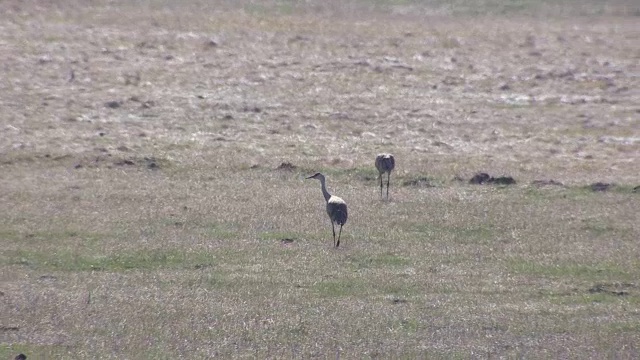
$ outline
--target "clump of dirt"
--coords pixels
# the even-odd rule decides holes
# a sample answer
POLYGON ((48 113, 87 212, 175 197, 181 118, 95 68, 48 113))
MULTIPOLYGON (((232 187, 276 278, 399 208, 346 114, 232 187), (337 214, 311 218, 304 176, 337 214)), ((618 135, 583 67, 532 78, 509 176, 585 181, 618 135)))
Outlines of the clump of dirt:
POLYGON ((619 296, 625 296, 630 294, 630 289, 638 287, 634 284, 628 283, 612 283, 610 284, 596 284, 592 287, 588 289, 588 293, 604 293, 619 296))
POLYGON ((374 176, 367 174, 356 174, 356 178, 361 181, 366 182, 370 182, 378 179, 378 176, 374 176))
POLYGON ((114 109, 118 108, 122 106, 122 101, 114 100, 110 101, 105 102, 105 107, 114 109))
POLYGON ((157 160, 153 157, 145 157, 141 160, 133 159, 121 159, 116 161, 115 160, 113 164, 117 166, 137 166, 135 165, 147 167, 149 169, 158 169, 159 167, 157 160))
POLYGON ((538 187, 549 186, 557 186, 564 187, 564 185, 563 183, 550 179, 552 180, 535 180, 531 182, 531 185, 538 186, 538 187))
POLYGON ((417 178, 403 181, 401 186, 427 187, 434 187, 436 186, 431 183, 431 180, 426 177, 419 177, 417 178))
POLYGON ((391 299, 391 303, 395 305, 398 304, 403 304, 408 303, 408 300, 407 300, 403 298, 397 298, 393 297, 395 298, 391 299))
POLYGON ((478 184, 476 185, 485 184, 510 185, 517 184, 514 178, 510 176, 506 176, 494 177, 489 175, 488 173, 481 172, 474 175, 469 181, 470 184, 478 184))
POLYGON ((488 182, 491 178, 489 174, 480 172, 474 175, 469 181, 470 184, 482 184, 488 182))
POLYGON ((104 148, 99 148, 98 150, 100 154, 86 158, 72 165, 74 169, 80 169, 85 167, 92 168, 102 167, 111 168, 114 166, 119 167, 144 167, 148 169, 155 170, 160 168, 159 161, 154 157, 125 157, 115 156, 106 149, 104 148))
POLYGON ((127 159, 123 159, 114 162, 114 165, 119 166, 131 166, 136 165, 134 164, 136 163, 131 160, 127 159))
POLYGON ((494 178, 492 177, 489 181, 489 183, 491 183, 499 185, 511 185, 516 184, 516 182, 514 178, 510 176, 499 176, 501 177, 494 178))
POLYGON ((599 182, 598 182, 591 184, 589 187, 592 191, 597 192, 604 192, 610 190, 610 189, 613 185, 614 184, 599 182))
POLYGON ((296 166, 289 162, 282 162, 276 169, 276 170, 293 171, 297 169, 297 166, 296 166))

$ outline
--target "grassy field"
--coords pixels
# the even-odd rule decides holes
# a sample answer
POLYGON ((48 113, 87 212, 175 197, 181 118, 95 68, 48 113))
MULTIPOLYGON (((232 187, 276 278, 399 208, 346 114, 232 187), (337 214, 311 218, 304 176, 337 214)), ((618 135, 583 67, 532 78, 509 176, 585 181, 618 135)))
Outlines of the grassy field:
POLYGON ((25 352, 29 359, 320 358, 430 358, 633 359, 640 356, 640 194, 632 189, 640 184, 640 8, 635 1, 309 1, 72 1, 60 3, 33 1, 0 1, 0 326, 0 360, 25 352), (348 202, 349 216, 339 249, 332 248, 331 229, 318 181, 303 178, 319 171, 327 175, 329 191, 348 202), (380 199, 374 160, 378 152, 392 152, 397 159, 388 202, 380 199), (514 177, 516 185, 471 185, 468 180, 477 172, 514 177), (598 182, 613 184, 607 191, 593 191, 589 185, 598 182))

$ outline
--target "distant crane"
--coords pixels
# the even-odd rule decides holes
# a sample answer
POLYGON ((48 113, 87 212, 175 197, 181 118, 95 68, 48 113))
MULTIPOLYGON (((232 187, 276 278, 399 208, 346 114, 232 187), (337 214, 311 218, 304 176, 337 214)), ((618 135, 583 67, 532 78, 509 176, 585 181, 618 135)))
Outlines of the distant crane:
POLYGON ((326 188, 325 177, 322 173, 318 173, 306 178, 309 179, 316 179, 321 181, 321 187, 326 203, 326 209, 331 221, 333 234, 334 246, 337 248, 340 244, 340 238, 343 225, 346 223, 348 216, 346 202, 342 198, 329 194, 326 188), (340 226, 338 237, 336 242, 335 226, 334 223, 340 226))
POLYGON ((375 165, 379 172, 380 180, 380 195, 382 198, 383 188, 383 177, 384 173, 388 173, 387 182, 387 190, 386 195, 387 201, 389 197, 389 189, 390 177, 391 173, 394 169, 395 165, 395 160, 393 155, 388 153, 381 153, 376 156, 375 165))

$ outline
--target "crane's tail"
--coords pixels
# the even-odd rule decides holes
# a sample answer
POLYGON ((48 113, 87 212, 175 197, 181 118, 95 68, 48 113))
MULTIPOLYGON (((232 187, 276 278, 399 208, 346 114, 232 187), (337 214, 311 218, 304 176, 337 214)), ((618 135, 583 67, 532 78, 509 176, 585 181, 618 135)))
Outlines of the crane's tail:
POLYGON ((335 223, 341 226, 345 225, 347 221, 347 212, 345 211, 337 210, 335 214, 335 223))

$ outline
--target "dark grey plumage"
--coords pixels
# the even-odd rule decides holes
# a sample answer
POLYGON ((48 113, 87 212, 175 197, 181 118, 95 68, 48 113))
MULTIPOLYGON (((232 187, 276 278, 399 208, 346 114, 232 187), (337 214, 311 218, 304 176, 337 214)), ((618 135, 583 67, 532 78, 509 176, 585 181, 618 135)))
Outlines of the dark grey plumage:
POLYGON ((380 182, 380 195, 382 198, 383 188, 383 177, 384 173, 387 173, 387 190, 386 195, 387 201, 389 197, 389 191, 390 177, 391 173, 394 169, 395 165, 395 160, 392 154, 383 153, 376 156, 375 165, 379 172, 380 182))
POLYGON ((326 210, 331 221, 333 234, 334 246, 339 248, 342 228, 347 221, 348 215, 346 202, 342 198, 329 194, 326 188, 325 176, 321 173, 317 173, 307 178, 308 179, 318 179, 321 183, 321 187, 326 203, 326 210), (334 223, 340 226, 337 242, 336 241, 335 227, 334 223))

